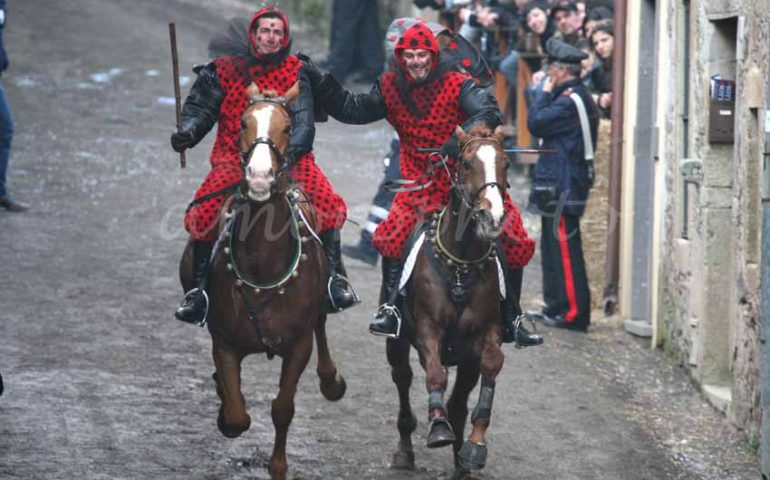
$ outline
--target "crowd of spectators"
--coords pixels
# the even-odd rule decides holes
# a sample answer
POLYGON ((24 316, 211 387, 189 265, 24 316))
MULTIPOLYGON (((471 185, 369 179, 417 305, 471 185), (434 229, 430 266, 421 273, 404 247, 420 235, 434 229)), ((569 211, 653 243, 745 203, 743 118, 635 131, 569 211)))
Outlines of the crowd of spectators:
MULTIPOLYGON (((502 73, 509 89, 518 88, 520 60, 526 62, 532 74, 527 88, 531 89, 543 81, 545 65, 545 44, 550 37, 557 38, 588 53, 590 58, 583 63, 582 78, 605 117, 609 117, 612 103, 612 76, 614 0, 414 0, 417 7, 431 7, 442 11, 442 18, 456 30, 480 49, 493 69, 502 73)), ((509 95, 512 102, 517 95, 509 95)))

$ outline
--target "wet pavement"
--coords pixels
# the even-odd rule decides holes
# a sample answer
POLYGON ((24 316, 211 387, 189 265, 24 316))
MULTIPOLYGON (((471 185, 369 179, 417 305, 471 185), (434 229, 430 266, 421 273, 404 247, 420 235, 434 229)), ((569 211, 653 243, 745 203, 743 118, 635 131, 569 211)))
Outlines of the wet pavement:
MULTIPOLYGON (((205 45, 227 16, 249 12, 233 0, 210 2, 204 8, 191 1, 31 0, 11 3, 6 38, 12 67, 2 79, 16 118, 16 133, 9 177, 11 190, 34 208, 19 216, 0 211, 0 367, 6 385, 0 401, 0 478, 39 479, 269 479, 265 466, 274 438, 269 408, 277 389, 280 362, 256 355, 244 361, 243 390, 252 419, 252 428, 237 440, 225 439, 216 428, 218 401, 211 376, 213 369, 208 332, 173 320, 172 311, 181 294, 176 267, 186 237, 181 226, 182 211, 205 174, 213 133, 188 155, 188 169, 181 170, 167 140, 174 126, 167 21, 176 21, 183 75, 190 75, 191 64, 205 62, 205 45)), ((743 438, 695 392, 683 371, 664 355, 622 332, 618 319, 597 319, 589 334, 546 330, 546 346, 521 351, 505 346, 506 363, 500 376, 488 439, 489 463, 478 479, 757 479, 757 462, 743 438)), ((400 473, 387 468, 396 439, 396 393, 385 358, 383 341, 365 333, 379 290, 379 268, 349 261, 349 273, 364 303, 330 319, 328 326, 331 350, 348 384, 347 396, 338 403, 326 402, 318 392, 313 359, 300 384, 288 445, 291 479, 445 479, 451 475, 451 451, 425 448, 427 400, 418 363, 411 397, 420 424, 415 434, 417 471, 400 473)), ((316 149, 319 164, 349 203, 351 220, 364 221, 392 132, 384 122, 368 126, 344 126, 332 121, 318 126, 316 149)), ((524 305, 535 306, 541 286, 537 258, 525 272, 524 305)), ((517 173, 511 177, 512 193, 520 205, 526 197, 527 178, 517 173)), ((305 31, 294 45, 316 55, 323 52, 318 40, 305 31)), ((343 236, 348 243, 357 239, 357 226, 348 223, 343 236)), ((536 227, 536 218, 525 216, 526 225, 536 227)))

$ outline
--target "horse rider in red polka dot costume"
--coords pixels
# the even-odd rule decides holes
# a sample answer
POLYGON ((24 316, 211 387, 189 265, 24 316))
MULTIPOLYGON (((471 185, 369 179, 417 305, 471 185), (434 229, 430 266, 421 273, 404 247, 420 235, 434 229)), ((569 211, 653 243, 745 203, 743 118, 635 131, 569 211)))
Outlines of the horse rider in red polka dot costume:
MULTIPOLYGON (((455 63, 444 61, 434 34, 424 23, 418 22, 405 30, 394 47, 394 66, 379 77, 369 93, 355 94, 343 89, 332 75, 321 73, 308 63, 308 71, 317 99, 336 120, 352 124, 366 124, 385 118, 396 129, 401 141, 401 172, 403 179, 420 181, 431 164, 430 155, 417 149, 442 147, 442 153, 449 154, 449 170, 454 173, 456 158, 459 154, 457 140, 451 136, 459 124, 468 132, 476 123, 482 123, 494 130, 501 122, 501 115, 495 99, 455 63)), ((388 218, 375 229, 373 243, 382 256, 383 288, 389 299, 398 285, 401 273, 401 260, 406 241, 417 223, 448 204, 451 182, 447 175, 431 176, 433 183, 423 190, 396 193, 388 218)), ((521 345, 536 345, 543 342, 541 337, 520 329, 518 338, 512 326, 520 310, 518 303, 521 287, 521 271, 533 255, 534 245, 523 226, 519 212, 506 193, 504 201, 506 219, 502 229, 501 240, 511 279, 506 279, 508 293, 503 309, 504 341, 518 340, 521 345)), ((381 306, 369 329, 372 334, 395 337, 401 321, 397 310, 386 303, 381 306)), ((471 60, 464 58, 466 67, 471 60)))
POLYGON ((261 91, 272 90, 282 96, 299 80, 301 95, 289 108, 292 119, 292 132, 284 157, 290 166, 290 174, 310 198, 319 220, 318 228, 330 266, 331 277, 329 303, 339 310, 352 306, 357 300, 342 277, 343 267, 340 255, 340 230, 347 216, 347 207, 315 162, 312 147, 315 133, 313 95, 303 62, 290 53, 289 21, 281 11, 273 7, 265 7, 253 15, 248 30, 249 53, 221 56, 197 71, 198 77, 183 105, 181 130, 171 136, 171 147, 178 152, 193 147, 217 124, 217 137, 210 157, 211 169, 185 215, 184 224, 193 241, 193 261, 198 289, 185 297, 175 313, 178 319, 200 325, 206 312, 205 285, 212 248, 219 229, 220 209, 230 187, 241 182, 243 177, 239 147, 240 119, 248 105, 246 89, 253 81, 261 91))

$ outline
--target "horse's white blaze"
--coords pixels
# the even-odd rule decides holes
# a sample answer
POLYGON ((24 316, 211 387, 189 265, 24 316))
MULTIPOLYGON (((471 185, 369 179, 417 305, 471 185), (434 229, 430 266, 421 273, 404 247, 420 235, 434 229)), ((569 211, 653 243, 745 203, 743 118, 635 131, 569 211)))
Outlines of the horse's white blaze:
MULTIPOLYGON (((270 147, 266 144, 260 142, 254 149, 249 160, 249 169, 254 175, 264 174, 270 171, 272 165, 270 147)), ((270 119, 277 108, 273 105, 267 105, 266 107, 257 110, 251 114, 256 120, 257 129, 256 138, 267 137, 270 123, 270 119)))
MULTIPOLYGON (((477 150, 477 155, 481 160, 484 166, 485 178, 485 183, 492 183, 497 182, 496 175, 496 158, 497 156, 495 148, 489 145, 483 145, 477 150)), ((504 212, 503 201, 498 188, 492 185, 490 185, 485 188, 483 195, 491 204, 491 213, 496 223, 499 223, 503 217, 504 212)))

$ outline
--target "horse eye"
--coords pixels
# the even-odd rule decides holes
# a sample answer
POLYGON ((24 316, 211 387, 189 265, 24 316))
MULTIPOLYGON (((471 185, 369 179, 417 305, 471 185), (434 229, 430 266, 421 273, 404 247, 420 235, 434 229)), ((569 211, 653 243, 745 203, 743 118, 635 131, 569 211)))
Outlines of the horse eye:
POLYGON ((462 166, 465 171, 469 171, 473 170, 473 165, 469 162, 464 162, 463 161, 462 166))
POLYGON ((241 127, 242 129, 246 129, 247 128, 247 124, 246 120, 242 119, 241 122, 241 127))

